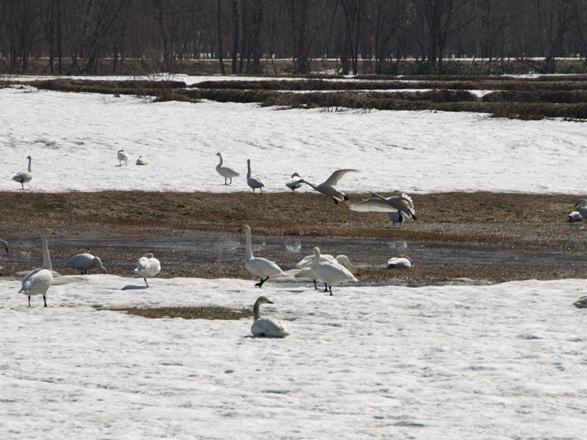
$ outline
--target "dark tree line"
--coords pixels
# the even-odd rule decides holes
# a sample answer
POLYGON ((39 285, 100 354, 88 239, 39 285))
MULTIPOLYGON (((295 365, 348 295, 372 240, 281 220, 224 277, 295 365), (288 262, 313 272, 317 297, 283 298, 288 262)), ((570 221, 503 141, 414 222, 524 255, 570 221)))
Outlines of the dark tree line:
POLYGON ((447 59, 467 57, 481 60, 488 72, 497 71, 506 60, 541 57, 544 72, 555 72, 557 57, 587 57, 587 0, 0 0, 0 55, 4 72, 29 73, 32 64, 48 73, 59 74, 96 73, 106 65, 111 73, 128 73, 128 64, 141 62, 157 71, 172 72, 189 60, 205 58, 218 60, 222 73, 264 73, 274 60, 290 59, 292 73, 308 73, 316 59, 338 59, 341 73, 395 73, 402 60, 412 59, 438 72, 442 72, 447 59))

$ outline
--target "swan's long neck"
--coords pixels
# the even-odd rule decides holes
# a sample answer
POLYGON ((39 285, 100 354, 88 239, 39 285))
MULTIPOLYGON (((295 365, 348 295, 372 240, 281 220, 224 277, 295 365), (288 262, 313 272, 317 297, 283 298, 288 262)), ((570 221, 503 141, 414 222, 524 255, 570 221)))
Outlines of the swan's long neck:
POLYGON ((314 189, 317 190, 317 189, 316 185, 313 184, 305 180, 301 180, 298 182, 304 183, 310 186, 314 189))
POLYGON ((248 170, 247 174, 247 178, 248 180, 251 176, 251 170, 250 161, 247 161, 248 170))
POLYGON ((246 245, 245 258, 247 261, 253 258, 252 246, 251 241, 251 235, 248 229, 246 231, 246 245))
POLYGON ((43 260, 42 269, 45 269, 52 270, 52 265, 48 248, 47 236, 43 234, 42 239, 42 244, 43 260))
POLYGON ((32 159, 30 156, 28 159, 28 171, 30 174, 31 170, 31 163, 32 159))
POLYGON ((314 258, 310 266, 311 267, 317 267, 320 263, 320 259, 321 255, 319 251, 315 249, 314 250, 313 255, 314 253, 314 258))
POLYGON ((253 315, 254 313, 254 321, 260 319, 260 304, 256 302, 254 306, 253 315))
POLYGON ((218 155, 219 157, 220 162, 219 163, 217 166, 219 168, 221 167, 223 163, 223 159, 221 155, 218 155))

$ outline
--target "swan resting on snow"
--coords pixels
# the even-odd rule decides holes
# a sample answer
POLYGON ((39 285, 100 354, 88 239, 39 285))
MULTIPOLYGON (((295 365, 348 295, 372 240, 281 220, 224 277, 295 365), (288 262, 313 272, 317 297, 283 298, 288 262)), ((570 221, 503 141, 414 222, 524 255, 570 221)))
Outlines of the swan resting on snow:
POLYGON ((261 337, 267 337, 282 338, 288 336, 289 332, 286 327, 281 321, 271 318, 261 318, 260 313, 260 306, 263 304, 273 304, 273 302, 264 296, 260 296, 256 301, 254 305, 254 320, 251 331, 254 336, 261 337))
MULTIPOLYGON (((316 280, 320 278, 311 270, 311 265, 315 257, 313 254, 305 257, 296 264, 296 267, 301 270, 295 276, 295 278, 301 278, 312 279, 315 289, 318 289, 316 280)), ((320 260, 335 264, 339 264, 343 266, 354 275, 358 272, 358 268, 352 264, 347 255, 338 255, 336 258, 329 254, 320 254, 320 260)), ((328 291, 326 283, 324 291, 328 291)))
POLYGON ((300 182, 301 178, 298 173, 293 173, 291 176, 290 180, 287 181, 285 185, 290 189, 292 190, 292 194, 294 194, 296 189, 300 188, 302 184, 300 182))
POLYGON ((121 149, 122 150, 118 150, 117 154, 117 158, 119 161, 119 166, 121 166, 123 161, 126 164, 124 165, 128 165, 128 156, 125 151, 121 149))
POLYGON ((159 260, 155 258, 152 253, 146 253, 138 260, 138 264, 134 271, 138 273, 139 276, 143 277, 147 287, 150 287, 147 282, 147 278, 156 276, 161 270, 161 266, 159 260))
POLYGON ((148 160, 145 159, 140 156, 139 156, 136 161, 136 165, 139 166, 145 166, 149 164, 148 160))
POLYGON ((220 160, 219 164, 216 166, 216 170, 221 176, 225 178, 225 185, 232 184, 232 178, 235 177, 239 176, 239 173, 235 171, 231 168, 224 166, 223 165, 223 160, 222 156, 220 152, 219 152, 215 155, 219 156, 219 160, 220 160), (229 184, 228 180, 230 180, 229 184))
POLYGON ((250 159, 247 159, 247 165, 248 169, 247 176, 247 182, 248 186, 252 188, 254 193, 255 193, 255 189, 259 189, 262 194, 262 188, 265 186, 261 179, 260 179, 256 177, 252 177, 250 162, 251 162, 250 159))
POLYGON ((13 176, 11 180, 21 183, 22 188, 24 191, 24 183, 29 183, 32 179, 31 165, 32 159, 30 155, 26 158, 28 161, 28 170, 26 171, 20 172, 13 176))
POLYGON ((46 294, 53 282, 52 264, 50 259, 47 238, 55 232, 50 229, 44 229, 42 232, 42 244, 43 262, 41 268, 29 272, 22 281, 22 285, 20 291, 18 292, 28 296, 28 307, 30 307, 30 297, 33 295, 42 295, 44 303, 44 307, 47 307, 46 294))
POLYGON ((405 269, 410 268, 412 264, 409 258, 405 256, 402 256, 398 257, 393 257, 388 260, 387 265, 387 269, 405 269))
POLYGON ((82 253, 74 256, 67 261, 63 266, 66 267, 79 270, 82 274, 86 274, 89 269, 96 268, 102 273, 107 273, 106 268, 104 267, 100 258, 89 253, 82 253))
POLYGON ((304 183, 310 186, 315 190, 332 198, 335 204, 349 199, 347 195, 335 188, 338 182, 343 176, 349 172, 359 172, 359 170, 353 169, 341 169, 332 173, 332 175, 325 181, 318 185, 315 185, 301 178, 298 182, 300 183, 304 183))
POLYGON ((243 226, 246 236, 245 266, 248 271, 260 278, 260 281, 254 285, 260 287, 270 278, 284 276, 288 275, 274 262, 264 258, 255 257, 252 252, 251 237, 251 228, 247 225, 243 226))
POLYGON ((416 215, 413 200, 409 195, 402 193, 400 195, 388 197, 384 197, 375 193, 371 193, 370 198, 354 204, 349 205, 350 210, 360 212, 387 212, 394 225, 397 223, 401 224, 405 219, 406 217, 416 220, 416 215))
POLYGON ((320 280, 326 284, 332 297, 332 284, 339 284, 352 281, 357 282, 358 281, 352 273, 345 267, 337 263, 322 261, 319 247, 314 247, 314 258, 310 266, 311 270, 318 278, 320 280))

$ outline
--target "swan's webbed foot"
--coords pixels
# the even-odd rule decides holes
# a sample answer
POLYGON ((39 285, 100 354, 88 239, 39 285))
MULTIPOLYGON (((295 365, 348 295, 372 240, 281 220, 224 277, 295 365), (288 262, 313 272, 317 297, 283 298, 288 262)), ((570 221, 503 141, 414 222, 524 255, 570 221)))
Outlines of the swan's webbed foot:
POLYGON ((317 284, 315 279, 314 281, 313 279, 313 282, 315 290, 318 290, 317 284))
MULTIPOLYGON (((328 292, 329 290, 327 283, 324 283, 324 292, 328 292)), ((330 291, 331 293, 331 290, 330 291)))
POLYGON ((263 279, 262 277, 260 281, 261 282, 259 282, 254 285, 258 287, 262 287, 262 285, 263 285, 265 281, 267 281, 269 277, 267 275, 267 277, 263 279))

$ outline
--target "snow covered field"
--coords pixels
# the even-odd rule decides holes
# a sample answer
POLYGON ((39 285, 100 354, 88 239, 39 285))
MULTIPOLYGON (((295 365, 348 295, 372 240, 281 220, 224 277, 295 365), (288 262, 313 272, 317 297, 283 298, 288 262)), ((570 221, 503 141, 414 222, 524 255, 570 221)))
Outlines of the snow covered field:
MULTIPOLYGON (((151 279, 149 288, 129 273, 128 277, 101 275, 59 277, 49 291, 46 310, 40 297, 33 297, 30 309, 16 279, 0 278, 0 438, 5 439, 408 439, 584 439, 587 428, 587 316, 571 304, 586 293, 585 280, 529 281, 486 286, 466 285, 418 287, 352 285, 334 288, 333 297, 313 290, 309 283, 267 282, 261 291, 276 303, 262 307, 262 314, 283 320, 292 334, 283 340, 250 338, 251 318, 233 321, 167 319, 151 320, 102 309, 130 306, 148 307, 217 305, 237 308, 250 307, 261 292, 251 279, 151 279)), ((284 183, 293 171, 318 183, 338 168, 360 168, 362 173, 345 175, 338 187, 349 192, 389 191, 424 192, 462 190, 514 191, 585 195, 584 170, 587 148, 585 124, 551 120, 527 122, 489 118, 480 114, 415 112, 336 112, 289 110, 213 102, 153 104, 138 98, 49 92, 14 88, 0 90, 0 123, 0 191, 21 191, 11 176, 25 167, 27 154, 33 157, 33 178, 28 191, 94 191, 103 189, 220 192, 249 190, 242 176, 226 187, 214 168, 219 150, 228 164, 246 174, 246 159, 251 157, 254 173, 264 179, 268 191, 285 191, 284 183), (116 151, 123 148, 132 156, 128 166, 117 166, 116 151), (151 161, 147 167, 133 165, 139 154, 151 161)))

